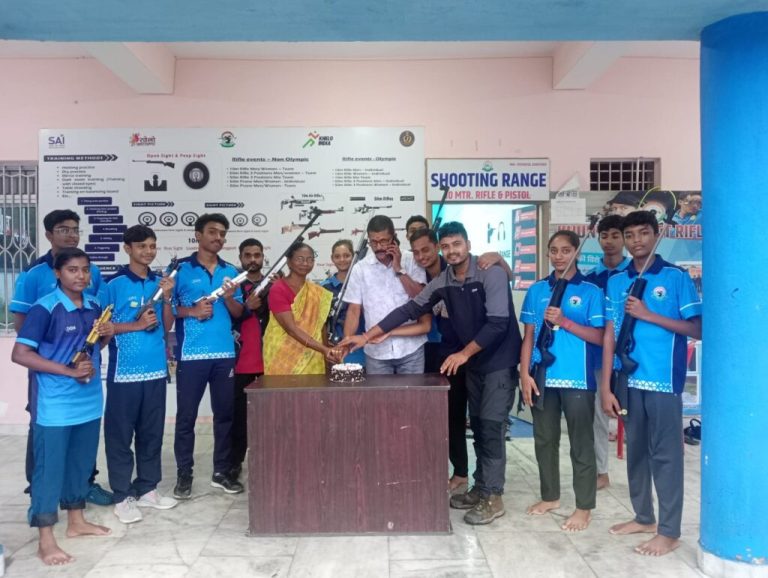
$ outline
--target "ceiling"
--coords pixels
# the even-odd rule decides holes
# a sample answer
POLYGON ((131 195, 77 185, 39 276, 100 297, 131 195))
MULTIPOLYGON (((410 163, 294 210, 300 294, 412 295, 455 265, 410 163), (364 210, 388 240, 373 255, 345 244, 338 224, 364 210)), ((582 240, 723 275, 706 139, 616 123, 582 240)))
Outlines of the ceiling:
POLYGON ((203 42, 208 41, 309 42, 512 41, 698 40, 703 27, 729 16, 766 9, 766 0, 646 0, 642 3, 628 0, 281 0, 274 2, 250 0, 2 0, 0 15, 0 39, 111 42, 203 42))

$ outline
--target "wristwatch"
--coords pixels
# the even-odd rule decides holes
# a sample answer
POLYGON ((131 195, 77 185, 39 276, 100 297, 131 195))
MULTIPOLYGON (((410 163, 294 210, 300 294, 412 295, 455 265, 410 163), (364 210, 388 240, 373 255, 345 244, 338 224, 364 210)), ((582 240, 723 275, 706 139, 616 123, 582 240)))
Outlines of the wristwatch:
POLYGON ((395 271, 395 275, 398 276, 406 275, 408 273, 403 269, 399 269, 401 270, 395 271))

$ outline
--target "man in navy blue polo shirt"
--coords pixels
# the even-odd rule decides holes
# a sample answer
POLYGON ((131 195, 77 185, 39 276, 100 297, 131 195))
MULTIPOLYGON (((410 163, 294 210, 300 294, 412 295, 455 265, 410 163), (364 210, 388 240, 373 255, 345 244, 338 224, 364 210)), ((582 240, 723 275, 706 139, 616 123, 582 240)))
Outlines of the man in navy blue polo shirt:
POLYGON ((195 235, 199 250, 181 261, 176 279, 174 301, 176 307, 177 411, 174 448, 177 465, 178 480, 174 490, 174 498, 190 499, 193 476, 195 435, 194 429, 200 403, 207 384, 210 384, 210 396, 213 413, 214 447, 213 457, 214 467, 211 485, 232 494, 243 492, 243 486, 230 475, 231 428, 232 430, 235 351, 231 319, 239 319, 243 313, 242 291, 230 282, 238 273, 237 268, 217 257, 224 245, 229 227, 229 220, 221 213, 201 215, 195 223, 195 235), (220 286, 227 289, 220 299, 213 302, 205 298, 220 286))
MULTIPOLYGON (((610 531, 615 534, 656 533, 654 537, 634 548, 639 554, 659 556, 674 550, 679 544, 683 499, 682 393, 685 384, 687 337, 701 339, 701 302, 690 277, 686 271, 667 262, 652 251, 660 230, 656 217, 648 211, 637 211, 625 216, 622 226, 625 245, 633 259, 626 270, 609 278, 606 296, 606 329, 604 339, 603 368, 618 367, 618 359, 614 357, 616 339, 627 314, 637 319, 634 332, 635 347, 630 356, 640 365, 629 377, 628 414, 625 420, 627 436, 627 465, 630 495, 636 517, 631 521, 613 526, 610 531), (644 276, 648 282, 641 300, 629 295, 630 287, 647 260, 649 264, 644 276), (657 526, 653 508, 652 485, 656 488, 659 504, 659 517, 657 526)), ((617 399, 610 391, 610 372, 605 370, 601 382, 604 412, 616 418, 620 409, 617 399)))
MULTIPOLYGON (((57 280, 54 270, 54 259, 59 252, 66 248, 76 248, 80 240, 80 217, 76 212, 69 210, 54 210, 45 216, 43 222, 46 237, 52 248, 44 255, 31 264, 16 280, 14 295, 8 310, 14 314, 14 328, 18 334, 29 310, 34 302, 57 289, 57 280)), ((86 501, 99 505, 107 505, 112 503, 112 494, 103 489, 94 479, 98 473, 94 465, 89 491, 86 497, 86 501)), ((99 268, 91 262, 90 267, 90 283, 84 292, 97 297, 102 305, 106 296, 106 285, 103 283, 99 268)), ((31 484, 32 469, 33 429, 30 423, 27 446, 26 467, 27 482, 31 484)))
MULTIPOLYGON (((599 244, 604 253, 598 265, 586 275, 586 280, 596 285, 605 293, 608 279, 612 276, 626 269, 632 259, 624 256, 624 243, 621 229, 622 217, 618 215, 609 215, 600 220, 597 226, 599 244)), ((597 467, 597 490, 601 490, 611 484, 608 473, 609 455, 609 418, 602 410, 602 398, 598 386, 595 401, 595 415, 593 424, 595 452, 597 467)), ((587 343, 588 353, 592 365, 595 369, 597 384, 601 382, 602 354, 602 347, 591 343, 587 343)))
POLYGON ((457 222, 443 224, 438 233, 441 251, 449 266, 426 286, 415 298, 393 311, 365 333, 347 338, 340 345, 357 348, 407 321, 429 312, 442 300, 448 311, 448 319, 461 348, 446 357, 440 369, 447 376, 455 375, 466 363, 466 379, 471 427, 473 431, 476 457, 475 484, 471 491, 451 497, 451 507, 469 510, 463 519, 470 524, 488 524, 505 513, 502 498, 505 481, 506 453, 504 431, 506 422, 514 397, 516 368, 520 358, 521 337, 512 301, 508 278, 501 267, 478 268, 477 257, 470 255, 470 246, 464 226, 457 222))
POLYGON ((111 341, 107 379, 107 396, 104 420, 105 446, 110 485, 114 493, 114 512, 120 521, 127 524, 140 521, 143 517, 138 507, 169 509, 177 504, 176 500, 161 495, 156 491, 161 478, 161 453, 165 418, 167 371, 165 335, 173 322, 171 300, 174 282, 172 278, 155 274, 149 267, 157 255, 156 235, 151 228, 136 224, 124 232, 124 249, 129 257, 129 264, 120 269, 108 285, 108 304, 113 305, 113 320, 116 337, 111 341), (163 301, 139 314, 147 303, 152 300, 158 288, 162 289, 163 301), (136 478, 132 481, 134 466, 134 452, 130 449, 135 436, 136 478))

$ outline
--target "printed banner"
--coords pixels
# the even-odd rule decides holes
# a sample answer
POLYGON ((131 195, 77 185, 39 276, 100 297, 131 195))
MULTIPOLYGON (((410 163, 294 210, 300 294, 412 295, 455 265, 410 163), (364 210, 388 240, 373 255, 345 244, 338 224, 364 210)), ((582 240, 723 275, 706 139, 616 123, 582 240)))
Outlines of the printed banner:
POLYGON ((122 235, 127 227, 139 223, 153 227, 158 237, 157 265, 166 266, 174 255, 185 256, 196 249, 193 224, 202 213, 223 213, 231 223, 223 258, 238 265, 237 248, 241 241, 252 236, 264 243, 267 260, 278 257, 309 220, 310 211, 316 207, 324 211, 305 237, 318 256, 312 278, 321 279, 334 270, 330 259, 331 245, 340 238, 359 239, 372 215, 385 214, 393 219, 398 230, 404 230, 408 216, 425 211, 423 128, 298 128, 184 129, 52 129, 39 131, 39 231, 45 214, 57 208, 70 208, 81 214, 81 245, 107 276, 128 260, 122 249, 122 235))
POLYGON ((443 195, 443 187, 449 187, 446 201, 475 202, 514 202, 549 201, 549 159, 427 159, 427 201, 439 202, 443 195))

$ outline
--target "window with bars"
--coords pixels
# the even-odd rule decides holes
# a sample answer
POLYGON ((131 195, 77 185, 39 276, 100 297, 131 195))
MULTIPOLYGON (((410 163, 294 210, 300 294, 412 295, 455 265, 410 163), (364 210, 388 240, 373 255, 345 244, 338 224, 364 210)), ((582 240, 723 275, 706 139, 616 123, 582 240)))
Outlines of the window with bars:
POLYGON ((0 224, 2 236, 0 243, 0 335, 13 332, 13 317, 8 310, 8 305, 12 297, 16 278, 37 257, 37 200, 38 172, 36 163, 0 163, 0 224))
POLYGON ((660 181, 660 158, 629 158, 613 159, 608 158, 604 159, 590 159, 590 191, 646 191, 658 185, 660 181))

